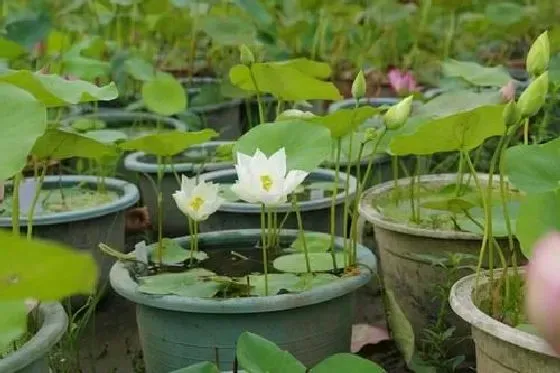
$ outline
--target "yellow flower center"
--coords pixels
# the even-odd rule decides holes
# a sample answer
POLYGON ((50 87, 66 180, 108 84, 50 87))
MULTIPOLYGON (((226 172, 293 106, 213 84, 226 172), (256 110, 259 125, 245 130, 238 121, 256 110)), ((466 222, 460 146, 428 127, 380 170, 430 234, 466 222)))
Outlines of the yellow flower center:
POLYGON ((273 184, 272 178, 268 175, 261 175, 260 178, 261 184, 263 189, 268 192, 271 188, 273 184))
POLYGON ((192 198, 190 202, 190 206, 194 211, 198 211, 201 207, 203 205, 204 201, 203 199, 197 196, 197 197, 192 198))

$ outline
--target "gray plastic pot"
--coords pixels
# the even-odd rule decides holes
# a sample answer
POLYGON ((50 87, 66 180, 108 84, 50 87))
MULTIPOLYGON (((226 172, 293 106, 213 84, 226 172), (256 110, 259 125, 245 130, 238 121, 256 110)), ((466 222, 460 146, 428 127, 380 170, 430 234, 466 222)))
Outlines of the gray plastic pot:
MULTIPOLYGON (((205 127, 214 129, 220 134, 219 139, 224 140, 235 140, 242 135, 242 127, 240 119, 240 111, 241 99, 228 99, 220 103, 212 104, 201 106, 190 106, 187 111, 200 117, 205 127)), ((196 96, 204 85, 220 84, 220 80, 215 78, 207 77, 202 78, 192 78, 193 87, 187 89, 191 99, 196 96)), ((191 80, 188 78, 178 79, 184 86, 189 87, 191 80)))
MULTIPOLYGON (((450 293, 450 304, 455 313, 471 326, 473 338, 476 350, 476 367, 478 373, 555 373, 560 372, 560 356, 554 352, 544 340, 538 336, 513 328, 494 319, 481 311, 473 302, 473 293, 477 275, 469 275, 455 283, 450 293)), ((489 279, 482 273, 479 279, 479 296, 487 296, 488 292, 483 290, 488 288, 489 279)))
MULTIPOLYGON (((200 222, 200 232, 242 229, 253 229, 260 228, 261 205, 241 202, 224 202, 216 213, 212 214, 207 220, 200 222)), ((330 220, 331 198, 321 198, 313 200, 297 202, 302 216, 304 230, 323 232, 330 232, 330 220)), ((275 209, 278 213, 278 224, 288 215, 282 228, 297 229, 297 221, 291 201, 278 205, 275 209)), ((237 179, 236 169, 206 173, 201 175, 201 180, 217 183, 234 183, 237 179)), ((335 220, 336 234, 341 236, 343 224, 345 191, 341 191, 336 197, 335 220)), ((335 171, 318 169, 309 174, 306 181, 334 182, 335 171)), ((357 182, 355 178, 350 176, 348 199, 352 200, 357 188, 357 182)), ((346 180, 346 174, 340 173, 340 180, 346 180)))
MULTIPOLYGON (((179 175, 185 175, 189 177, 193 177, 202 173, 233 168, 233 161, 198 164, 190 163, 174 163, 172 168, 169 164, 164 169, 164 176, 162 182, 162 191, 164 211, 163 228, 164 235, 172 237, 182 236, 189 233, 187 228, 186 217, 177 207, 172 195, 176 191, 180 189, 180 184, 175 176, 174 171, 179 175)), ((124 162, 127 171, 138 173, 138 184, 142 200, 147 207, 154 226, 157 226, 157 194, 154 188, 155 183, 157 179, 157 163, 143 152, 138 152, 127 155, 124 162)), ((221 145, 231 144, 231 142, 214 141, 190 147, 189 150, 198 150, 202 149, 206 150, 210 153, 221 145)))
POLYGON ((20 348, 16 351, 8 355, 0 360, 0 372, 5 373, 50 373, 48 355, 53 346, 58 342, 66 331, 68 320, 67 316, 62 306, 58 303, 46 303, 40 305, 38 310, 39 322, 41 326, 35 335, 20 348))
MULTIPOLYGON (((433 323, 441 304, 440 300, 434 298, 435 287, 451 283, 470 273, 467 269, 459 270, 456 278, 450 278, 447 269, 441 266, 437 266, 423 256, 432 256, 445 259, 450 254, 464 254, 478 257, 481 245, 481 236, 470 232, 434 230, 426 229, 387 219, 372 205, 374 201, 393 192, 394 182, 390 181, 373 187, 364 194, 359 206, 360 217, 374 225, 377 250, 381 269, 383 286, 394 293, 397 303, 411 325, 419 348, 423 331, 433 323)), ((463 342, 459 343, 453 351, 460 355, 465 355, 468 362, 474 361, 474 346, 469 338, 470 330, 468 325, 450 311, 445 319, 447 324, 456 328, 452 338, 468 338, 463 342)), ((456 182, 456 174, 442 174, 440 175, 428 175, 420 177, 420 183, 424 185, 441 186, 448 185, 456 182)), ((409 177, 398 181, 398 185, 405 191, 411 180, 409 177)), ((507 247, 507 240, 497 239, 502 247, 507 247)), ((479 174, 480 180, 487 181, 487 175, 479 174)), ((389 324, 390 328, 395 329, 403 326, 389 324)), ((499 263, 497 253, 494 263, 499 263)), ((471 179, 471 187, 475 183, 471 179)), ((409 203, 404 199, 401 203, 409 203)))
MULTIPOLYGON (((338 281, 301 293, 269 296, 216 299, 183 297, 174 295, 156 296, 140 293, 124 262, 117 262, 110 271, 111 284, 117 293, 137 304, 137 324, 147 373, 165 373, 203 361, 219 361, 221 370, 231 369, 235 353, 236 342, 241 332, 250 331, 270 340, 287 350, 306 365, 311 366, 331 355, 340 352, 349 352, 354 308, 354 292, 369 281, 376 268, 376 259, 367 248, 358 245, 358 259, 361 270, 359 275, 346 277, 338 281)), ((260 237, 260 229, 204 233, 200 235, 200 250, 218 249, 230 251, 239 248, 253 247, 260 237)), ((287 244, 296 238, 298 231, 281 231, 281 241, 287 244)), ((182 237, 175 240, 184 247, 188 247, 190 237, 182 237)), ((337 237, 336 244, 340 248, 344 241, 337 237)))
MULTIPOLYGON (((113 129, 118 130, 119 128, 130 127, 137 122, 154 124, 154 134, 156 131, 156 124, 161 123, 162 127, 169 130, 187 131, 187 125, 180 120, 170 117, 166 117, 143 112, 133 112, 116 109, 102 109, 97 112, 93 113, 67 117, 61 121, 61 125, 69 128, 74 121, 81 118, 96 119, 104 121, 107 125, 107 129, 113 129)), ((124 156, 121 156, 117 162, 115 169, 115 176, 131 182, 136 182, 135 175, 127 172, 124 166, 124 156)))
MULTIPOLYGON (((106 190, 118 192, 119 196, 118 200, 99 206, 73 211, 50 213, 35 216, 33 220, 33 233, 34 237, 52 240, 63 243, 78 250, 88 251, 95 259, 98 265, 98 283, 100 287, 107 282, 110 268, 114 260, 101 252, 98 248, 98 244, 102 242, 117 250, 122 250, 125 246, 125 211, 139 200, 138 190, 135 185, 124 181, 111 178, 105 178, 106 190)), ((65 186, 74 186, 78 184, 83 184, 95 190, 100 180, 95 176, 65 175, 63 176, 46 176, 42 189, 58 189, 60 185, 65 186)), ((0 227, 7 228, 12 228, 11 217, 0 217, 0 227)), ((21 230, 25 233, 27 221, 26 217, 20 217, 21 230)), ((5 185, 10 188, 11 182, 5 185)), ((80 299, 78 296, 72 299, 80 299)))

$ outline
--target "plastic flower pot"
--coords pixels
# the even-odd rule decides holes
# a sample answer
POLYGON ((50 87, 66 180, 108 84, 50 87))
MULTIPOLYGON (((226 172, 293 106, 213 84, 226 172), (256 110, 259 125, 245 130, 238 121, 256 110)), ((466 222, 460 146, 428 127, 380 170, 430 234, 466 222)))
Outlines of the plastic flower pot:
MULTIPOLYGON (((358 258, 360 273, 355 276, 348 276, 304 292, 260 297, 206 298, 183 297, 174 295, 155 296, 140 292, 125 263, 117 262, 110 271, 111 284, 115 291, 137 305, 137 324, 147 373, 165 373, 204 361, 219 361, 220 368, 224 370, 231 369, 235 354, 236 342, 241 332, 250 331, 272 341, 290 352, 308 367, 337 352, 350 352, 350 345, 354 303, 354 292, 369 281, 376 268, 376 259, 367 248, 358 245, 358 258)), ((219 250, 230 251, 241 247, 253 247, 260 237, 260 229, 204 233, 200 235, 200 250, 219 250)), ((288 243, 295 239, 298 231, 281 231, 281 241, 288 243)), ((190 236, 175 239, 183 247, 188 247, 190 236)), ((337 237, 336 244, 340 248, 344 241, 337 237)))
MULTIPOLYGON (((207 220, 200 222, 200 232, 242 229, 255 229, 260 227, 260 221, 261 208, 260 204, 252 204, 241 201, 233 202, 225 202, 221 206, 218 211, 210 216, 207 220)), ((317 190, 318 197, 314 197, 314 191, 310 192, 311 197, 307 200, 299 200, 298 205, 301 212, 304 230, 323 232, 330 232, 331 212, 332 197, 325 196, 321 190, 317 190)), ((278 214, 278 224, 286 218, 283 228, 290 229, 297 229, 297 219, 293 209, 292 201, 287 202, 276 206, 275 210, 278 214)), ((222 184, 233 184, 237 179, 236 169, 211 172, 201 175, 201 180, 222 184)), ((344 218, 344 210, 345 190, 339 190, 336 197, 335 220, 336 234, 341 236, 344 218)), ((304 183, 325 182, 334 184, 335 171, 318 169, 309 174, 304 183)), ((352 200, 357 188, 357 182, 354 177, 350 177, 348 199, 352 200)), ((344 185, 347 174, 339 173, 340 184, 344 185)))
MULTIPOLYGON (((560 371, 560 356, 554 352, 544 340, 538 336, 512 327, 494 319, 479 309, 473 300, 476 275, 469 275, 455 283, 450 293, 450 303, 453 310, 462 320, 470 325, 476 352, 476 367, 478 373, 553 373, 560 371)), ((478 283, 479 288, 477 293, 480 301, 487 300, 488 293, 489 279, 482 273, 478 283)))
POLYGON ((219 93, 221 83, 219 79, 208 77, 202 78, 193 78, 192 81, 188 78, 179 79, 182 84, 187 88, 189 96, 189 107, 186 115, 193 114, 199 117, 204 127, 216 130, 220 135, 220 140, 234 140, 241 136, 242 132, 242 128, 240 120, 240 110, 241 100, 226 98, 221 102, 199 105, 194 105, 194 99, 201 93, 205 86, 215 85, 219 93))
MULTIPOLYGON (((164 169, 164 176, 162 182, 162 191, 164 210, 163 233, 167 236, 174 237, 189 234, 184 215, 177 207, 172 194, 180 188, 180 181, 178 182, 176 176, 185 175, 189 177, 193 177, 202 173, 233 168, 233 161, 227 161, 198 163, 188 162, 188 155, 194 153, 205 153, 211 156, 218 146, 232 144, 231 142, 214 141, 190 147, 186 152, 179 156, 173 157, 173 165, 166 165, 164 169)), ((138 174, 138 184, 142 200, 147 207, 154 226, 157 226, 157 194, 155 187, 158 166, 155 157, 147 155, 141 151, 127 155, 125 159, 125 167, 128 172, 134 172, 138 174)))
MULTIPOLYGON (((454 230, 438 230, 415 226, 407 221, 397 221, 389 219, 374 206, 375 201, 392 196, 395 182, 391 181, 373 187, 365 192, 359 206, 360 218, 374 225, 375 235, 382 276, 382 283, 385 289, 393 293, 398 307, 414 332, 417 347, 421 346, 420 340, 425 329, 432 325, 441 305, 441 300, 434 299, 434 290, 436 286, 443 286, 471 273, 468 269, 460 269, 454 279, 449 277, 448 264, 436 265, 429 257, 446 259, 451 254, 469 255, 473 258, 478 257, 481 245, 482 236, 471 232, 454 230)), ((467 324, 449 311, 444 320, 447 324, 456 328, 452 338, 459 340, 464 337, 464 341, 456 345, 457 355, 465 355, 467 361, 474 361, 474 348, 469 338, 470 330, 467 324)), ((456 182, 456 173, 420 176, 421 187, 442 187, 456 182)), ((398 184, 401 189, 401 203, 409 204, 408 188, 411 178, 399 179, 398 184)), ((395 334, 404 327, 389 318, 389 325, 395 334)), ((507 239, 498 238, 501 247, 508 247, 507 239)), ((479 177, 483 183, 487 180, 487 175, 480 174, 479 177)), ((500 263, 497 254, 493 263, 500 263)), ((475 187, 471 178, 470 186, 475 187)), ((483 262, 483 267, 488 263, 483 262)))
MULTIPOLYGON (((155 134, 159 122, 163 129, 168 130, 187 131, 187 127, 185 123, 175 118, 167 117, 141 112, 132 112, 116 109, 103 109, 95 113, 67 117, 60 122, 63 127, 71 127, 74 122, 79 119, 84 118, 92 120, 100 120, 106 123, 106 130, 122 130, 124 134, 134 138, 135 133, 126 133, 136 128, 140 129, 142 125, 141 131, 135 135, 143 135, 152 134, 152 129, 155 134)), ((119 158, 115 167, 115 176, 131 182, 136 182, 135 174, 128 173, 124 166, 124 156, 119 158)), ((75 159, 71 162, 74 168, 78 168, 78 164, 79 160, 75 159)), ((95 130, 89 133, 95 135, 95 130)), ((103 142, 103 137, 98 139, 103 142)), ((111 142, 114 139, 107 139, 111 142)))
POLYGON ((46 303, 40 305, 37 313, 40 329, 22 347, 0 359, 0 372, 7 373, 49 373, 49 352, 54 345, 58 342, 66 331, 68 320, 67 316, 62 306, 58 303, 46 303))
MULTIPOLYGON (((103 254, 98 248, 98 244, 102 242, 116 249, 125 248, 125 211, 139 200, 139 195, 137 187, 131 183, 111 178, 105 178, 106 191, 117 192, 118 199, 96 206, 61 212, 46 211, 33 217, 33 236, 63 243, 78 250, 82 250, 90 252, 98 264, 98 284, 99 288, 107 282, 110 268, 113 262, 111 258, 103 254)), ((74 187, 80 185, 88 189, 96 190, 100 179, 95 176, 66 175, 62 176, 46 176, 41 190, 52 190, 54 194, 61 187, 74 187)), ((0 217, 0 226, 7 230, 12 227, 11 217, 0 217)), ((26 229, 27 219, 25 216, 20 216, 20 226, 24 233, 26 229)), ((74 303, 79 304, 83 297, 77 296, 72 298, 74 303)), ((6 183, 6 189, 11 191, 11 183, 6 183)))

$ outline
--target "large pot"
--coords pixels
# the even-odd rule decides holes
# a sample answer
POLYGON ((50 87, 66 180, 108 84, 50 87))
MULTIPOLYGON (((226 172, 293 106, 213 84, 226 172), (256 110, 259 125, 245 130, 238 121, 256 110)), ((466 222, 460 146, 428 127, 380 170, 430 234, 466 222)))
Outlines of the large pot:
MULTIPOLYGON (((220 135, 219 138, 223 140, 235 140, 242 135, 242 126, 240 120, 240 110, 241 100, 225 98, 222 102, 197 106, 192 104, 194 98, 203 90, 205 86, 215 85, 218 91, 222 82, 217 78, 206 77, 204 78, 193 78, 192 81, 188 78, 179 79, 182 84, 186 87, 189 97, 189 106, 187 114, 194 114, 202 121, 203 127, 215 129, 220 135)), ((189 117, 180 115, 180 117, 188 118, 189 117)))
MULTIPOLYGON (((373 205, 374 201, 390 194, 394 189, 394 182, 390 181, 373 187, 364 194, 359 206, 361 218, 373 224, 382 275, 381 279, 384 287, 395 295, 397 304, 410 324, 414 333, 418 348, 420 348, 424 330, 433 326, 437 315, 445 300, 434 297, 436 287, 449 286, 461 277, 470 274, 470 269, 460 269, 451 277, 448 264, 435 265, 433 258, 448 259, 450 254, 460 254, 475 258, 479 256, 482 237, 477 234, 461 231, 435 230, 417 227, 406 223, 386 219, 373 205)), ((449 310, 444 319, 445 324, 455 328, 453 339, 466 339, 453 349, 459 355, 465 355, 468 362, 474 361, 474 347, 469 338, 471 328, 449 310)), ((456 174, 442 174, 440 175, 427 175, 420 178, 420 183, 425 186, 443 186, 455 183, 456 174)), ((405 191, 410 184, 411 178, 398 180, 398 185, 405 191)), ((391 324, 391 317, 388 325, 395 331, 403 326, 391 324)), ((502 247, 507 247, 507 240, 497 239, 502 247)), ((487 175, 479 175, 483 182, 487 180, 487 175)), ((496 254, 495 263, 500 263, 496 254)), ((472 264, 472 260, 462 265, 472 264)), ((470 186, 475 187, 472 179, 470 186)), ((404 200, 400 203, 409 203, 404 200)))
MULTIPOLYGON (((139 200, 138 190, 135 185, 124 181, 111 178, 105 178, 106 191, 113 191, 118 193, 118 199, 99 206, 72 211, 56 212, 49 212, 33 217, 33 236, 63 243, 78 250, 88 251, 95 259, 98 265, 98 283, 101 289, 108 279, 108 274, 113 261, 109 256, 102 254, 97 245, 102 242, 117 250, 123 250, 125 246, 125 211, 139 200)), ((61 186, 68 187, 80 184, 95 191, 99 182, 99 178, 95 176, 65 175, 63 176, 46 176, 42 188, 44 190, 52 189, 56 190, 61 186)), ((12 224, 11 217, 0 217, 0 227, 11 228, 12 224)), ((26 231, 27 217, 21 216, 20 223, 22 232, 26 231)), ((11 189, 11 183, 6 183, 7 190, 11 189)))
POLYGON ((22 347, 0 359, 0 372, 5 373, 49 373, 49 353, 52 348, 61 338, 66 330, 68 319, 63 307, 58 303, 48 303, 40 305, 37 314, 40 325, 40 329, 22 347))
MULTIPOLYGON (((176 191, 180 189, 180 182, 176 176, 185 175, 189 177, 193 177, 203 173, 233 168, 233 161, 214 162, 202 163, 194 163, 182 161, 173 162, 180 156, 175 156, 172 158, 173 166, 167 164, 164 168, 164 175, 162 180, 163 214, 163 234, 167 236, 174 237, 189 234, 184 214, 178 209, 172 195, 176 191)), ((137 152, 128 155, 124 162, 126 170, 130 172, 134 172, 138 174, 138 184, 142 200, 147 207, 154 226, 157 226, 157 193, 154 188, 154 184, 157 180, 157 172, 158 166, 155 158, 142 152, 137 152)), ((183 154, 188 154, 193 151, 200 152, 207 152, 209 156, 221 145, 233 144, 229 142, 214 141, 190 147, 183 154)))
MULTIPOLYGON (((212 214, 207 220, 200 222, 200 232, 242 229, 255 229, 260 227, 261 205, 253 204, 240 201, 238 202, 224 202, 216 213, 212 214)), ((305 201, 297 201, 300 210, 304 229, 309 231, 330 232, 331 213, 331 204, 332 200, 329 196, 305 201)), ((293 206, 290 201, 276 206, 275 210, 278 214, 278 223, 282 222, 286 218, 283 228, 294 229, 298 228, 296 215, 293 211, 293 206)), ((234 183, 237 179, 236 169, 212 172, 201 175, 201 180, 217 183, 234 183)), ((345 191, 340 191, 336 197, 335 220, 335 234, 342 235, 342 230, 344 218, 344 209, 345 191)), ((318 182, 334 182, 335 171, 318 169, 309 174, 305 181, 318 182)), ((350 176, 348 195, 350 201, 356 192, 357 182, 355 178, 350 176)), ((344 183, 347 175, 339 172, 340 183, 344 183)))
MULTIPOLYGON (((473 293, 477 275, 471 275, 461 279, 453 285, 450 296, 450 303, 453 310, 458 316, 471 326, 476 352, 476 367, 478 373, 555 373, 560 372, 560 356, 554 352, 544 340, 538 336, 512 327, 494 319, 480 310, 473 301, 473 293)), ((478 297, 488 297, 488 291, 483 291, 489 287, 489 278, 482 273, 478 281, 479 286, 478 297)))
MULTIPOLYGON (((155 134, 158 123, 165 130, 187 131, 187 125, 178 119, 142 112, 132 112, 116 109, 101 109, 99 112, 67 117, 60 122, 63 127, 70 127, 75 120, 82 118, 97 120, 101 120, 105 122, 108 129, 116 130, 129 128, 139 123, 146 125, 153 126, 155 134)), ((136 182, 135 175, 128 173, 124 166, 124 155, 116 161, 114 168, 114 175, 122 179, 132 182, 136 182)), ((86 160, 80 160, 72 163, 74 167, 78 167, 78 162, 89 162, 86 160)))
MULTIPOLYGON (((231 369, 234 358, 237 339, 242 332, 250 331, 270 340, 287 350, 306 365, 311 366, 331 355, 340 352, 349 352, 352 328, 355 290, 368 282, 376 268, 376 259, 366 247, 358 246, 358 261, 363 265, 359 275, 346 277, 332 283, 302 293, 257 297, 246 297, 219 299, 193 298, 172 295, 156 296, 140 293, 137 285, 125 264, 118 262, 113 266, 110 276, 112 285, 116 292, 137 304, 137 321, 147 373, 165 373, 203 361, 219 361, 222 369, 231 369)), ((200 250, 232 250, 253 247, 260 236, 260 229, 225 231, 200 234, 200 250)), ((298 231, 282 231, 281 241, 287 244, 296 238, 298 231)), ((175 240, 184 247, 188 247, 190 237, 183 237, 175 240)), ((343 239, 337 238, 336 242, 337 248, 342 247, 343 239)))

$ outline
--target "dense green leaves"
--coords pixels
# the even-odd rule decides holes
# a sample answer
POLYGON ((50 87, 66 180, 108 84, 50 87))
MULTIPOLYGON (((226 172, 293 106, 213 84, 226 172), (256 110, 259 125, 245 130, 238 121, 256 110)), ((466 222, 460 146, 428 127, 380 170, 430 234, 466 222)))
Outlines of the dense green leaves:
POLYGON ((334 138, 342 137, 352 132, 370 118, 381 113, 383 109, 380 107, 364 106, 354 109, 340 109, 330 114, 323 116, 319 116, 309 119, 309 121, 326 127, 331 131, 331 136, 334 138))
POLYGON ((237 357, 240 367, 251 373, 302 373, 306 372, 305 366, 292 356, 289 352, 282 350, 273 343, 255 334, 249 332, 245 332, 239 336, 237 344, 237 357))
POLYGON ((145 106, 151 111, 157 114, 165 116, 169 116, 177 114, 185 110, 187 102, 186 92, 180 82, 174 78, 171 74, 159 73, 154 77, 156 78, 147 81, 142 88, 142 96, 145 106))
POLYGON ((23 70, 18 71, 14 70, 7 70, 0 73, 0 82, 4 82, 12 84, 31 93, 34 97, 48 107, 56 107, 76 104, 83 102, 102 100, 111 100, 117 97, 118 93, 114 83, 102 87, 98 87, 88 82, 77 80, 66 80, 56 75, 35 73, 23 70))
POLYGON ((117 149, 113 146, 108 144, 104 144, 91 138, 77 134, 58 129, 49 129, 40 137, 36 141, 31 152, 34 156, 41 160, 56 159, 65 159, 74 157, 78 157, 99 159, 105 157, 112 157, 118 154, 117 149))
POLYGON ((205 32, 217 43, 223 45, 229 45, 236 46, 242 44, 255 44, 257 35, 256 29, 253 25, 241 18, 233 16, 221 16, 209 15, 200 19, 200 29, 205 32))
POLYGON ((560 186, 560 154, 560 139, 556 139, 548 143, 541 145, 520 145, 509 148, 506 152, 505 159, 505 169, 511 183, 521 190, 528 193, 539 193, 557 190, 560 186))
POLYGON ((390 145, 390 151, 396 155, 405 155, 410 154, 423 155, 449 151, 468 151, 477 147, 488 137, 502 135, 505 129, 502 117, 503 105, 491 105, 487 106, 481 106, 472 110, 465 111, 427 121, 417 126, 414 132, 393 138, 390 145))
POLYGON ((338 372, 361 373, 385 373, 386 371, 375 363, 355 355, 348 353, 338 353, 327 358, 311 369, 310 373, 331 373, 338 372))
POLYGON ((12 233, 1 230, 0 235, 1 248, 0 253, 0 301, 10 300, 22 300, 26 298, 33 298, 42 301, 55 301, 74 294, 88 294, 94 290, 97 277, 97 269, 95 261, 89 254, 77 251, 59 244, 46 241, 36 240, 31 241, 12 235, 12 233))
POLYGON ((252 129, 238 140, 234 148, 234 153, 238 152, 249 155, 253 155, 258 148, 269 157, 280 149, 284 147, 286 153, 288 170, 297 170, 312 171, 327 159, 330 154, 332 141, 330 131, 325 127, 299 120, 288 120, 277 123, 268 123, 257 126, 252 129))
POLYGON ((192 132, 172 131, 143 136, 125 142, 120 144, 121 148, 126 151, 141 151, 149 154, 163 156, 171 156, 180 153, 190 146, 203 143, 218 135, 213 129, 205 129, 197 132, 192 132))
POLYGON ((25 49, 17 43, 13 41, 0 37, 0 59, 12 60, 12 59, 16 58, 25 53, 25 49))
POLYGON ((0 180, 5 180, 12 176, 22 169, 25 165, 27 157, 37 138, 45 131, 47 119, 47 115, 45 106, 34 98, 31 94, 17 87, 4 83, 0 83, 0 101, 3 103, 0 106, 0 116, 2 119, 0 122, 0 149, 2 149, 2 162, 0 162, 0 180))

